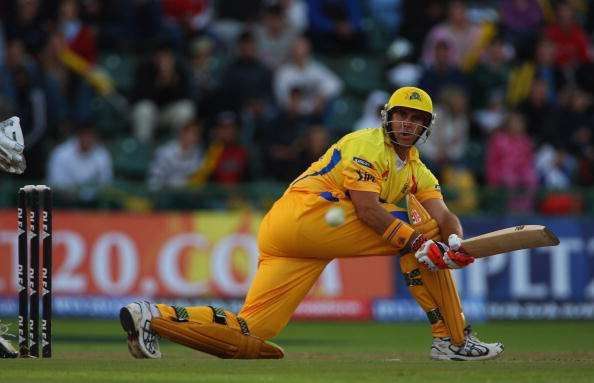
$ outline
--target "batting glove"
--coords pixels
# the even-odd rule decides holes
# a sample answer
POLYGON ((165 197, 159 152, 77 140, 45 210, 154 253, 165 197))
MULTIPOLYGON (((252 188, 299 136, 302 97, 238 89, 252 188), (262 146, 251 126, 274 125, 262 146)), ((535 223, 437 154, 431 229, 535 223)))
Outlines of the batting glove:
POLYGON ((425 265, 432 271, 436 271, 440 269, 456 269, 464 267, 475 261, 475 258, 462 251, 451 250, 448 246, 441 242, 436 242, 432 240, 428 240, 421 245, 421 247, 415 252, 415 256, 418 262, 425 265))

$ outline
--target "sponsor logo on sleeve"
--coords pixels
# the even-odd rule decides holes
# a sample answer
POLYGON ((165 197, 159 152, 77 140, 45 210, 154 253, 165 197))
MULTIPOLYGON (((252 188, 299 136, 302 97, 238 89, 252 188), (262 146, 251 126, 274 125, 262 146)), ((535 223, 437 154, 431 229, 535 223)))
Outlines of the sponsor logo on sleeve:
POLYGON ((435 184, 437 185, 434 185, 434 189, 437 191, 441 191, 441 188, 439 184, 435 184))
POLYGON ((356 163, 369 168, 372 169, 374 169, 373 165, 369 162, 363 159, 357 157, 353 157, 353 161, 356 163))

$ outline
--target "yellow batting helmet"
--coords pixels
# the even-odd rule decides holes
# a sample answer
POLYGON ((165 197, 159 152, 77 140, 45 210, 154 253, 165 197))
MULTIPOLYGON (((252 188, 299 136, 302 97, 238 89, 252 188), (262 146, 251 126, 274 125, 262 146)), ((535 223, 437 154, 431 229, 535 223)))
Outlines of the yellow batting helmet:
POLYGON ((386 111, 388 111, 395 107, 405 107, 420 110, 433 115, 433 107, 431 98, 427 92, 419 88, 410 86, 408 87, 402 87, 393 92, 386 105, 386 111))
MULTIPOLYGON (((390 111, 398 107, 404 107, 422 111, 428 114, 428 119, 425 132, 425 141, 431 132, 431 127, 435 118, 432 100, 427 92, 417 87, 407 86, 395 90, 384 107, 381 113, 383 127, 388 133, 390 132, 389 119, 390 111)), ((390 139, 394 142, 394 140, 390 135, 390 139)))

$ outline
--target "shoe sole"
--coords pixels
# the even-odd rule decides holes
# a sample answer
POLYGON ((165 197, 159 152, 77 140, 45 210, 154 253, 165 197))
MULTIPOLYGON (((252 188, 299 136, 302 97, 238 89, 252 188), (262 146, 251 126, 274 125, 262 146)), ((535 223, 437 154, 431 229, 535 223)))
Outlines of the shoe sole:
POLYGON ((456 356, 438 355, 434 355, 436 356, 430 355, 431 359, 441 361, 470 361, 491 360, 496 359, 500 357, 504 352, 503 350, 497 354, 493 356, 488 355, 486 356, 472 357, 456 356))
POLYGON ((127 335, 127 343, 130 354, 135 358, 139 359, 143 359, 147 358, 141 351, 139 346, 138 333, 135 327, 134 322, 132 315, 129 310, 124 306, 120 311, 119 317, 121 326, 127 335))
POLYGON ((134 325, 134 321, 130 312, 126 307, 121 308, 119 316, 121 325, 124 331, 127 333, 128 337, 132 337, 137 338, 138 336, 138 332, 134 325))

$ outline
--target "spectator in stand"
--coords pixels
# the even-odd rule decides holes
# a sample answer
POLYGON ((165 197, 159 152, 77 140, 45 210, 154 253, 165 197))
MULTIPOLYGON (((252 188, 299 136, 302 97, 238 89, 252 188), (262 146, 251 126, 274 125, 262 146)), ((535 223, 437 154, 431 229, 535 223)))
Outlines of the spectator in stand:
POLYGON ((503 123, 507 113, 504 94, 499 90, 495 90, 489 93, 487 105, 483 108, 475 110, 472 117, 473 121, 479 129, 477 133, 481 142, 484 141, 484 137, 488 137, 494 130, 500 127, 503 123))
MULTIPOLYGON (((96 45, 96 39, 94 30, 87 24, 80 19, 79 12, 79 3, 75 0, 60 0, 56 24, 56 29, 60 34, 60 49, 56 54, 65 65, 67 61, 64 55, 65 52, 71 53, 79 59, 92 67, 96 62, 98 58, 98 49, 96 45)), ((66 89, 65 95, 69 108, 69 118, 78 121, 85 121, 92 118, 92 113, 91 106, 95 92, 90 84, 79 74, 69 69, 62 81, 66 89)))
POLYGON ((403 1, 402 8, 402 22, 400 30, 400 35, 412 43, 415 48, 414 58, 417 59, 421 54, 420 49, 425 41, 430 30, 437 24, 445 19, 447 15, 447 3, 441 0, 418 0, 414 1, 403 1))
POLYGON ((528 58, 539 32, 543 19, 543 13, 539 0, 502 0, 500 4, 500 12, 502 32, 505 39, 513 44, 517 51, 519 57, 524 59, 528 58))
POLYGON ((447 20, 433 27, 430 31, 424 43, 422 60, 427 65, 432 65, 436 59, 436 45, 444 40, 450 48, 448 52, 448 62, 454 66, 461 67, 463 61, 472 48, 476 45, 480 36, 480 28, 470 22, 467 16, 467 9, 465 4, 461 1, 455 0, 450 3, 448 10, 448 16, 447 20))
MULTIPOLYGON (((140 52, 146 50, 156 37, 167 32, 164 26, 162 8, 159 0, 142 1, 102 0, 85 0, 79 1, 81 8, 81 18, 95 30, 97 37, 97 44, 100 49, 129 51, 136 50, 140 52)), ((51 0, 44 0, 45 4, 51 0)))
POLYGON ((197 120, 191 120, 184 125, 179 131, 176 138, 164 144, 155 151, 155 155, 150 167, 148 183, 149 187, 154 190, 173 188, 178 188, 187 186, 192 175, 196 173, 203 164, 204 158, 204 150, 202 144, 202 126, 197 120))
POLYGON ((216 92, 221 80, 221 76, 223 68, 223 60, 217 49, 215 42, 210 37, 204 36, 192 42, 190 46, 191 55, 190 59, 192 83, 192 93, 197 106, 199 116, 206 118, 210 117, 209 113, 215 108, 216 100, 216 92))
POLYGON ((308 12, 308 6, 305 0, 279 0, 278 2, 283 9, 286 19, 289 24, 291 28, 297 31, 297 33, 304 33, 307 29, 309 25, 308 12))
POLYGON ((545 31, 546 36, 555 44, 555 61, 558 68, 565 70, 574 70, 580 65, 590 62, 589 47, 590 42, 587 33, 581 25, 575 20, 575 12, 572 5, 569 1, 562 1, 557 4, 556 14, 557 16, 555 23, 548 26, 545 31))
POLYGON ((59 145, 54 148, 50 155, 48 166, 48 183, 53 188, 66 190, 86 187, 93 188, 104 186, 110 184, 113 178, 112 160, 109 152, 98 140, 94 125, 88 122, 79 124, 75 129, 75 134, 59 145))
POLYGON ((434 173, 439 174, 446 165, 463 165, 464 156, 466 151, 469 138, 469 130, 470 122, 468 112, 468 99, 463 89, 454 87, 444 89, 440 95, 440 101, 435 109, 435 113, 438 119, 437 125, 432 130, 430 139, 423 144, 419 145, 419 149, 423 156, 424 161, 427 165, 434 173))
POLYGON ((36 82, 39 77, 39 70, 35 61, 31 59, 27 52, 23 41, 17 38, 6 41, 6 56, 4 61, 0 62, 0 95, 5 101, 12 104, 16 104, 16 96, 15 75, 18 70, 25 69, 28 73, 29 81, 36 82))
POLYGON ((191 99, 190 84, 190 79, 182 63, 177 61, 171 46, 167 43, 161 43, 150 56, 150 60, 139 65, 136 72, 134 95, 135 104, 132 111, 133 134, 141 141, 148 142, 153 139, 158 126, 163 126, 168 131, 176 131, 195 116, 195 106, 191 99))
POLYGON ((223 71, 220 93, 219 110, 232 110, 239 112, 244 105, 246 101, 255 97, 266 100, 272 100, 272 73, 258 57, 254 37, 251 32, 245 31, 239 36, 238 41, 236 58, 227 65, 223 71))
POLYGON ((568 140, 567 145, 567 152, 576 157, 577 165, 575 180, 577 184, 584 186, 593 184, 594 166, 594 142, 593 138, 594 122, 594 114, 592 108, 592 95, 580 89, 576 88, 572 92, 569 103, 569 108, 562 111, 562 121, 565 140, 568 140))
POLYGON ((213 11, 211 1, 207 0, 161 0, 162 8, 164 13, 166 22, 180 29, 179 32, 182 36, 191 37, 199 34, 205 31, 208 27, 212 19, 213 11))
POLYGON ((354 124, 353 130, 357 130, 378 127, 382 126, 380 113, 384 106, 387 102, 390 95, 386 92, 381 90, 375 90, 369 94, 365 103, 363 114, 354 124))
POLYGON ((297 32, 286 19, 284 11, 281 4, 273 4, 265 7, 264 13, 261 23, 255 27, 254 34, 259 58, 273 71, 288 60, 291 47, 297 37, 297 32))
POLYGON ((539 182, 542 187, 548 189, 567 189, 571 187, 578 167, 578 163, 574 157, 562 149, 556 148, 552 145, 548 144, 543 144, 536 154, 535 163, 536 170, 539 182))
POLYGON ((532 82, 532 86, 529 97, 521 104, 519 109, 525 117, 526 121, 527 131, 530 137, 533 137, 535 143, 539 146, 545 142, 553 143, 554 142, 561 142, 564 132, 558 128, 559 118, 558 108, 548 95, 548 91, 549 83, 545 80, 539 78, 532 82))
POLYGON ((400 28, 402 21, 402 8, 405 1, 401 0, 370 0, 368 4, 369 12, 371 18, 380 25, 383 30, 387 31, 390 36, 392 37, 396 36, 400 28))
POLYGON ((298 146, 296 170, 297 170, 296 176, 305 171, 311 163, 317 161, 325 152, 331 144, 328 128, 322 125, 316 124, 308 127, 299 139, 298 146))
POLYGON ((91 64, 96 63, 98 56, 95 33, 90 26, 83 22, 79 16, 79 3, 75 0, 61 0, 57 24, 58 28, 64 37, 67 44, 70 49, 91 64))
POLYGON ((81 82, 70 81, 71 75, 60 58, 60 54, 66 44, 62 35, 58 32, 54 32, 49 34, 45 45, 39 54, 40 71, 41 75, 40 83, 46 92, 47 102, 47 123, 51 130, 57 132, 62 122, 70 120, 80 121, 82 117, 76 113, 77 106, 87 101, 86 96, 77 97, 77 92, 90 92, 90 89, 81 89, 86 86, 81 82), (74 85, 78 83, 78 88, 74 85))
POLYGON ((460 71, 459 67, 452 63, 451 59, 451 48, 450 43, 445 40, 441 40, 436 43, 434 47, 435 51, 433 60, 431 64, 425 67, 420 77, 421 78, 419 86, 431 94, 440 95, 443 88, 454 86, 467 90, 469 82, 465 74, 460 71))
POLYGON ((257 22, 262 12, 263 0, 244 0, 240 1, 234 0, 217 0, 215 9, 217 17, 213 19, 211 30, 220 41, 230 50, 235 44, 242 32, 252 27, 253 24, 257 22))
POLYGON ((547 83, 547 92, 546 96, 550 102, 555 102, 557 92, 568 80, 559 68, 555 67, 556 48, 552 41, 546 39, 542 39, 537 43, 534 60, 535 61, 534 76, 547 83))
POLYGON ((416 86, 419 82, 424 68, 418 62, 415 57, 415 53, 413 45, 407 39, 401 38, 396 38, 389 46, 386 53, 386 69, 386 76, 391 86, 397 88, 408 86, 416 86))
POLYGON ((300 110, 300 106, 302 102, 302 94, 301 90, 297 88, 293 88, 290 92, 288 104, 281 110, 274 124, 269 125, 269 129, 263 137, 263 161, 265 165, 265 170, 268 176, 278 181, 288 182, 295 178, 299 173, 298 164, 298 140, 303 134, 310 121, 307 115, 302 114, 300 110))
POLYGON ((291 101, 292 92, 298 91, 300 95, 299 114, 312 116, 318 118, 323 118, 330 101, 339 95, 342 89, 343 85, 340 79, 326 67, 311 58, 311 50, 309 41, 304 37, 300 37, 295 42, 292 48, 292 57, 291 61, 283 65, 276 71, 274 81, 274 90, 277 102, 281 109, 287 109, 291 101))
POLYGON ((234 185, 248 180, 249 158, 247 149, 239 143, 239 122, 235 113, 231 111, 226 111, 220 113, 217 117, 215 126, 212 131, 212 142, 209 150, 212 154, 213 148, 217 148, 218 154, 215 160, 210 179, 213 182, 226 185, 234 185))
POLYGON ((501 39, 496 38, 487 46, 480 63, 475 67, 470 75, 471 90, 472 98, 471 100, 473 109, 478 109, 485 108, 488 103, 490 93, 497 91, 503 93, 506 91, 508 78, 511 70, 512 48, 501 39))
POLYGON ((34 54, 42 48, 46 35, 46 23, 43 19, 40 10, 40 0, 17 0, 9 2, 7 14, 11 16, 5 18, 6 38, 10 40, 13 39, 20 39, 24 42, 26 49, 29 53, 34 54))
POLYGON ((365 49, 365 41, 362 28, 363 20, 363 15, 357 0, 307 0, 308 7, 310 26, 309 32, 316 51, 327 53, 348 53, 350 52, 359 53, 365 49))
POLYGON ((524 117, 518 112, 511 112, 502 128, 491 135, 488 141, 487 146, 485 167, 487 185, 493 187, 498 187, 511 190, 516 189, 522 189, 524 193, 517 193, 517 197, 509 198, 507 207, 512 211, 523 212, 530 210, 533 206, 533 192, 537 185, 534 151, 534 144, 532 138, 526 134, 524 117))
POLYGON ((283 125, 276 124, 276 120, 278 113, 277 108, 260 98, 254 97, 245 103, 240 115, 240 122, 241 128, 239 136, 239 142, 248 150, 249 162, 249 174, 254 179, 266 177, 266 172, 264 168, 264 153, 267 141, 269 136, 274 136, 288 128, 283 125))

